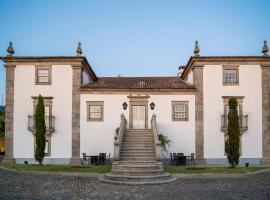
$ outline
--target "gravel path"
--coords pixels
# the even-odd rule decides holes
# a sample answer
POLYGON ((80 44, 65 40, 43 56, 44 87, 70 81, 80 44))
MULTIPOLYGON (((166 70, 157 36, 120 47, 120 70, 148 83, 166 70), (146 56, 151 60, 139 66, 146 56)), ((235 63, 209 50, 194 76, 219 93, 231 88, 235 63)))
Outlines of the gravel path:
POLYGON ((173 183, 162 185, 132 186, 105 184, 93 177, 75 176, 68 176, 52 174, 45 174, 18 172, 11 171, 0 169, 0 199, 66 199, 64 200, 73 199, 133 199, 151 199, 156 200, 167 199, 208 199, 253 199, 261 199, 270 200, 270 171, 262 172, 258 174, 244 175, 234 177, 230 176, 226 177, 208 176, 182 177, 173 183))

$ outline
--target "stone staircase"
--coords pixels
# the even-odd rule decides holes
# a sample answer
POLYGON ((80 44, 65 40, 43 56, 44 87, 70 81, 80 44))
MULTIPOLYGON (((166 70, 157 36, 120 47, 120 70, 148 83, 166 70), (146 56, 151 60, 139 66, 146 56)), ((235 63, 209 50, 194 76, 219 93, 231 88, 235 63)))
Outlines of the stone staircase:
POLYGON ((124 129, 123 142, 120 151, 120 159, 113 162, 111 173, 107 173, 101 179, 101 181, 110 183, 127 184, 131 185, 150 184, 158 184, 171 182, 176 179, 168 173, 164 172, 163 165, 162 163, 157 161, 156 156, 154 140, 152 129, 124 129))

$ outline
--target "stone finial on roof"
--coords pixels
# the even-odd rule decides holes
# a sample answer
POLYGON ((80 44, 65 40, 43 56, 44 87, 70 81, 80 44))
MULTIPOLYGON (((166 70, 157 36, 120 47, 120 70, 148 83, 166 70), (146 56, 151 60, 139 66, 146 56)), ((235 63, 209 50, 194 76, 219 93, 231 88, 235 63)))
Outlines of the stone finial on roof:
POLYGON ((12 45, 12 43, 10 40, 9 45, 7 49, 8 56, 12 56, 15 52, 12 45))
POLYGON ((81 56, 82 52, 81 46, 81 42, 79 42, 76 50, 77 56, 81 56))
POLYGON ((197 39, 195 42, 195 46, 194 51, 195 56, 201 56, 199 54, 200 50, 197 39))
POLYGON ((268 53, 269 49, 267 43, 267 42, 265 39, 263 49, 262 50, 263 56, 267 57, 270 55, 268 53))

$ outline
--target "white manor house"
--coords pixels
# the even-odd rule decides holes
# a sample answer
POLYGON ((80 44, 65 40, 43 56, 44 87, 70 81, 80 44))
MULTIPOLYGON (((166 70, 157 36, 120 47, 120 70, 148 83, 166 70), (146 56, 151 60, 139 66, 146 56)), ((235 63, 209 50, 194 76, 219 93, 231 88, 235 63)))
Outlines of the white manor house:
POLYGON ((44 56, 40 57, 30 56, 15 56, 11 42, 7 51, 8 55, 0 58, 4 63, 6 71, 6 131, 5 135, 6 143, 4 162, 17 163, 34 163, 35 137, 34 115, 38 96, 43 95, 45 104, 46 132, 46 156, 43 162, 53 164, 65 164, 80 165, 83 152, 89 155, 96 155, 101 152, 110 153, 115 162, 128 161, 145 158, 147 160, 168 161, 172 152, 179 152, 189 155, 195 152, 195 164, 202 165, 218 164, 227 165, 227 158, 225 152, 228 106, 228 99, 235 96, 238 101, 239 126, 241 130, 240 163, 263 164, 270 165, 270 61, 266 40, 261 56, 201 56, 197 41, 194 53, 185 66, 179 67, 178 76, 164 77, 99 77, 82 54, 80 43, 77 49, 77 56, 44 56), (161 132, 172 141, 167 153, 161 150, 158 136, 161 132), (115 130, 120 127, 118 137, 115 141, 115 130), (145 148, 136 148, 136 144, 145 144, 145 148), (131 145, 133 151, 127 151, 131 145))

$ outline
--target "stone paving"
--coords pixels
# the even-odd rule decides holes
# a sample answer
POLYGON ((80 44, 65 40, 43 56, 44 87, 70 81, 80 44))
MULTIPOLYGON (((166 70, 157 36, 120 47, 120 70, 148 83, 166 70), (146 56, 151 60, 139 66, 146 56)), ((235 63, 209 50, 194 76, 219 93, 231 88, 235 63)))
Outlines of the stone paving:
POLYGON ((95 177, 76 176, 49 174, 17 172, 0 169, 0 199, 63 199, 67 200, 72 199, 131 199, 151 199, 156 200, 167 199, 226 199, 261 199, 270 200, 270 171, 257 174, 236 176, 234 177, 230 176, 226 177, 208 176, 182 177, 173 183, 162 185, 130 186, 106 184, 99 181, 95 177))

